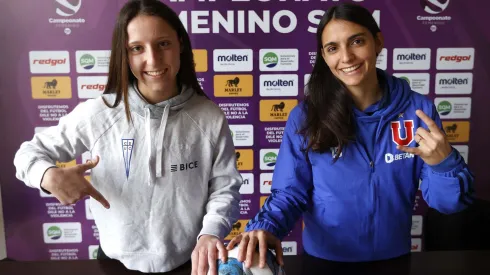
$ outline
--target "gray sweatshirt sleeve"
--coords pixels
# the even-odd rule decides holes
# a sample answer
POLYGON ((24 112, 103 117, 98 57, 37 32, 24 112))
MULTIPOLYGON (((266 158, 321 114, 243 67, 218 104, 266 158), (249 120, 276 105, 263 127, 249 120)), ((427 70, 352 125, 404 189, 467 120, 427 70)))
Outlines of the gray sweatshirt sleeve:
POLYGON ((203 220, 203 227, 199 236, 206 234, 216 236, 222 240, 228 235, 231 230, 233 224, 238 220, 239 214, 239 207, 240 195, 239 190, 242 183, 242 178, 236 167, 236 160, 235 149, 228 124, 223 115, 218 138, 214 149, 213 164, 209 182, 209 193, 208 201, 206 205, 206 214, 203 220))
POLYGON ((60 119, 58 125, 50 127, 41 132, 34 135, 33 139, 22 143, 14 158, 14 163, 16 170, 16 177, 30 187, 37 188, 41 190, 40 185, 45 172, 48 168, 56 166, 56 161, 63 162, 67 162, 72 160, 86 151, 88 147, 91 132, 86 122, 89 115, 90 117, 89 103, 81 103, 71 112, 60 119))

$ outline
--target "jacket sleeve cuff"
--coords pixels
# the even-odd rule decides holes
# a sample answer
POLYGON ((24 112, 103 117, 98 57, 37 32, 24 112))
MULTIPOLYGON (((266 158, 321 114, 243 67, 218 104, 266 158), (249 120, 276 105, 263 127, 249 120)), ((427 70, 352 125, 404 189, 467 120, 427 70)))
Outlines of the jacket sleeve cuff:
POLYGON ((222 240, 226 237, 225 235, 228 230, 226 229, 224 225, 218 222, 206 222, 208 223, 204 223, 203 227, 199 234, 197 238, 197 241, 203 235, 211 235, 216 237, 221 240, 222 240))
POLYGON ((41 183, 45 173, 49 168, 56 167, 56 166, 49 162, 44 160, 40 160, 31 165, 28 174, 29 181, 29 185, 38 189, 46 193, 51 194, 41 187, 41 183))
POLYGON ((246 232, 252 231, 255 230, 263 230, 268 232, 275 236, 279 239, 281 240, 286 236, 282 236, 282 234, 280 234, 278 229, 274 225, 269 222, 265 221, 259 221, 261 222, 256 222, 251 224, 247 224, 245 231, 246 232))
POLYGON ((451 152, 443 161, 438 164, 434 165, 429 165, 431 169, 435 172, 440 173, 445 173, 449 172, 459 166, 459 165, 461 161, 461 157, 458 151, 453 148, 451 152))

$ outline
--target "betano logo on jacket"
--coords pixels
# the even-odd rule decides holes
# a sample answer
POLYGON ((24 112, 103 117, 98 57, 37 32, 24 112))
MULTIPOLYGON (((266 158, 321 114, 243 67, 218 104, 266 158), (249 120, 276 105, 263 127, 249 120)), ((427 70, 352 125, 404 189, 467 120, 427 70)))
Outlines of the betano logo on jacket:
MULTIPOLYGON (((392 140, 396 145, 403 146, 407 146, 411 144, 414 139, 414 120, 404 120, 400 121, 391 121, 391 128, 392 140), (402 137, 401 128, 403 124, 405 135, 406 136, 402 137)), ((409 153, 403 153, 397 154, 385 153, 385 163, 391 163, 395 161, 400 160, 411 158, 414 158, 414 155, 409 153)), ((403 117, 402 112, 398 117, 403 117)))

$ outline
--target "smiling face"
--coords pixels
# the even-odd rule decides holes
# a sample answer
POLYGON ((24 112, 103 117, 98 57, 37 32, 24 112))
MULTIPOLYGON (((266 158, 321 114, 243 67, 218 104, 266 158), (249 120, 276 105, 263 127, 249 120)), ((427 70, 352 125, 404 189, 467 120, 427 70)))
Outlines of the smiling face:
POLYGON ((363 85, 371 79, 376 78, 376 62, 377 56, 381 51, 383 46, 381 33, 377 33, 376 40, 367 28, 349 21, 332 19, 325 27, 322 33, 322 55, 331 72, 347 86, 347 88, 363 85))
POLYGON ((176 86, 176 77, 180 67, 180 58, 181 46, 176 31, 164 20, 157 16, 139 15, 130 21, 127 27, 128 39, 127 44, 127 48, 129 64, 132 72, 138 81, 138 88, 144 96, 161 93, 174 90, 176 86))

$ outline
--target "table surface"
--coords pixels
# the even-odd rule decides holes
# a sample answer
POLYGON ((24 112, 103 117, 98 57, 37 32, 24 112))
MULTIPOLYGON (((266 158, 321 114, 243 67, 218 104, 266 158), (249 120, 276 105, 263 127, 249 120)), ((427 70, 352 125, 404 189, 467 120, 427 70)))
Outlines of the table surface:
MULTIPOLYGON (((408 272, 406 266, 395 274, 408 274, 412 275, 425 274, 441 274, 445 275, 460 274, 470 275, 473 274, 490 274, 490 251, 440 251, 436 252, 422 252, 412 253, 410 264, 411 266, 408 272)), ((89 275, 120 275, 143 274, 138 272, 128 270, 120 263, 116 261, 79 260, 77 261, 48 261, 30 262, 0 261, 0 275, 7 275, 89 275)), ((296 275, 301 274, 302 266, 302 256, 285 256, 285 270, 287 275, 296 275)), ((169 275, 176 275, 191 274, 191 269, 186 269, 176 272, 168 272, 169 275)), ((327 274, 318 270, 311 270, 307 274, 327 274)), ((365 270, 357 274, 371 274, 369 270, 365 270)), ((348 274, 346 272, 338 271, 333 274, 348 274)), ((377 270, 375 274, 380 274, 377 270)))

